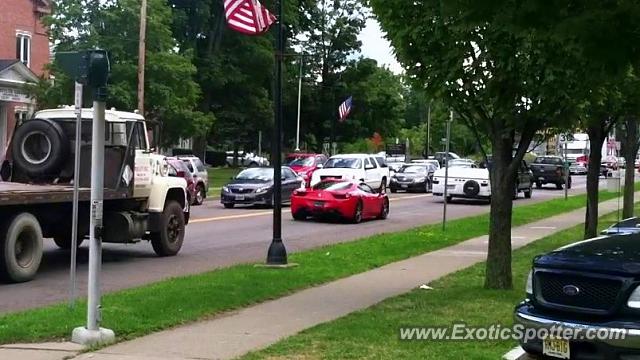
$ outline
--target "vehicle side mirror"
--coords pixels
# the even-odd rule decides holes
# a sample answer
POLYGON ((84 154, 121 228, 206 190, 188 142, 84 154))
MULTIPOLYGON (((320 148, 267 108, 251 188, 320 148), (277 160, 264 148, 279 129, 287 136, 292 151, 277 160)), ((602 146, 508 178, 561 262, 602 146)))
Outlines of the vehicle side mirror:
POLYGON ((321 169, 325 166, 322 164, 317 164, 316 168, 319 169, 321 169))
POLYGON ((369 165, 365 165, 365 170, 370 170, 374 168, 373 166, 369 165))

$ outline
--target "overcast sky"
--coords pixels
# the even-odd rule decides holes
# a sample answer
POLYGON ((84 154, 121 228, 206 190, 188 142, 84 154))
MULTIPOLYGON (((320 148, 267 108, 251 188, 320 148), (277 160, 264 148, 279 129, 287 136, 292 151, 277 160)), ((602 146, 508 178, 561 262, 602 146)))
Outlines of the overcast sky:
POLYGON ((368 19, 365 27, 359 36, 359 39, 362 43, 361 51, 363 56, 377 60, 379 64, 388 66, 390 70, 397 74, 401 74, 402 70, 400 65, 396 60, 391 48, 389 41, 384 38, 384 34, 378 23, 375 19, 368 19))

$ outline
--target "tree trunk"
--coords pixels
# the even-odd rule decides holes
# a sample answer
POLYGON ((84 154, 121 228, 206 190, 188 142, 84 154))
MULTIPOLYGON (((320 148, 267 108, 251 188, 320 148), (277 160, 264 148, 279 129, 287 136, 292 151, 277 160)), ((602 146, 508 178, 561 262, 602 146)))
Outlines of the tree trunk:
POLYGON ((494 289, 512 289, 511 255, 511 236, 513 189, 515 185, 515 175, 511 173, 509 167, 511 163, 513 142, 503 138, 499 134, 492 141, 492 162, 490 170, 491 196, 489 239, 488 254, 486 267, 485 288, 494 289))
POLYGON ((598 216, 599 188, 600 165, 602 160, 602 148, 606 135, 602 123, 587 127, 587 132, 589 136, 590 147, 589 162, 587 176, 587 207, 585 217, 585 225, 584 238, 589 239, 597 236, 598 216))
POLYGON ((625 162, 625 182, 623 204, 623 218, 629 218, 634 216, 634 191, 635 159, 637 155, 639 146, 638 139, 638 125, 637 118, 632 116, 627 118, 625 122, 625 133, 622 139, 623 142, 622 147, 624 152, 625 162))

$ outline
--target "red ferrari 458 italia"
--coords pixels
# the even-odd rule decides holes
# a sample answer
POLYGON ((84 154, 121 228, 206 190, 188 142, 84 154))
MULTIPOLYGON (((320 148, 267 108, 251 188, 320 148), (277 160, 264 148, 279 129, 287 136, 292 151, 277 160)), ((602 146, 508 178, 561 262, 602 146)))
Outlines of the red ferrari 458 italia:
POLYGON ((308 216, 319 217, 335 217, 347 220, 354 223, 358 223, 365 219, 386 219, 389 212, 389 199, 385 193, 376 193, 370 186, 347 181, 324 181, 317 184, 312 188, 302 188, 294 191, 291 200, 291 212, 294 220, 305 220, 308 216))

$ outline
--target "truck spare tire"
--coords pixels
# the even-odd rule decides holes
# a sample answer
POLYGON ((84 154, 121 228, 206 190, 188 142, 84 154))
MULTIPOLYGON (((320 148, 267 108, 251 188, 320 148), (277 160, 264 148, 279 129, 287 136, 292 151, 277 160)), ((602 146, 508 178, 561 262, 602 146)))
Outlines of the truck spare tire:
POLYGON ((38 178, 48 176, 56 176, 60 171, 69 154, 70 142, 59 124, 49 120, 39 119, 33 119, 25 122, 17 128, 12 140, 12 155, 15 166, 21 169, 28 177, 38 178))

